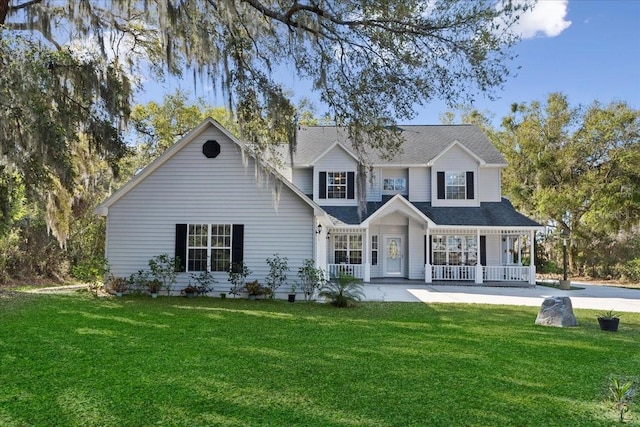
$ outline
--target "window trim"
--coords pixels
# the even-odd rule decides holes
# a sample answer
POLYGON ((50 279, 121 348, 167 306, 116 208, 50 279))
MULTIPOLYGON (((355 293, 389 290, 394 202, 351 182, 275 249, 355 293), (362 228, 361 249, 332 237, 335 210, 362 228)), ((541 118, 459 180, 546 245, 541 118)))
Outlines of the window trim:
POLYGON ((332 239, 331 252, 334 264, 339 264, 343 263, 357 265, 362 265, 364 261, 365 247, 364 236, 361 234, 351 234, 345 233, 343 234, 338 234, 332 235, 332 239), (336 252, 346 252, 346 262, 342 261, 337 261, 336 252), (359 258, 360 262, 356 263, 352 262, 354 257, 352 256, 359 252, 359 258), (338 248, 337 244, 342 242, 342 238, 345 238, 346 246, 338 248), (359 239, 359 248, 356 244, 355 248, 352 243, 353 238, 359 239))
POLYGON ((233 262, 233 250, 234 240, 233 225, 224 223, 189 223, 187 226, 185 251, 186 257, 184 263, 186 272, 208 271, 209 272, 228 272, 229 269, 233 262), (206 250, 205 270, 195 269, 190 256, 191 250, 206 250), (192 232, 192 227, 206 227, 206 246, 191 244, 192 232), (223 266, 222 269, 213 269, 213 264, 214 260, 213 255, 214 251, 224 251, 228 254, 229 266, 223 266), (228 237, 229 241, 229 245, 214 246, 214 241, 216 237, 224 240, 228 237), (214 230, 218 231, 222 228, 225 232, 222 234, 213 234, 214 230))

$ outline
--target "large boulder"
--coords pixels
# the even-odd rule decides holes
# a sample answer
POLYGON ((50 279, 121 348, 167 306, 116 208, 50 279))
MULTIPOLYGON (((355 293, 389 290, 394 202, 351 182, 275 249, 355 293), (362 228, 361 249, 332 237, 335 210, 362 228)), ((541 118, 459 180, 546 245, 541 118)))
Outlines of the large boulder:
POLYGON ((539 325, 560 327, 577 326, 577 320, 573 312, 571 301, 569 297, 549 297, 544 300, 541 306, 535 322, 535 324, 539 325))

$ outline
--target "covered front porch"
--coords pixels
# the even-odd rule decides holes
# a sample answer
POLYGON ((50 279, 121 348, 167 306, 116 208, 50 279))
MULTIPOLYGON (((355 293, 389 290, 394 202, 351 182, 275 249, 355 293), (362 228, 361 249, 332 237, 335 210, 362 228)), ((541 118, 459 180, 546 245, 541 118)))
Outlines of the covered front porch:
POLYGON ((479 207, 432 207, 430 203, 411 203, 399 195, 380 205, 371 205, 370 215, 358 224, 338 209, 330 210, 332 222, 324 222, 318 229, 318 265, 326 271, 328 278, 336 277, 343 273, 359 278, 368 283, 379 278, 420 280, 428 284, 436 282, 464 282, 476 284, 491 283, 514 283, 535 284, 535 232, 542 229, 540 225, 515 211, 508 201, 484 203, 479 207))
POLYGON ((471 282, 475 284, 492 283, 514 283, 535 284, 535 253, 533 245, 536 230, 490 228, 460 229, 429 227, 421 227, 420 236, 416 236, 414 227, 408 224, 406 230, 398 229, 390 235, 379 235, 381 228, 354 228, 330 230, 327 235, 326 256, 326 271, 328 278, 337 277, 341 274, 348 274, 368 282, 399 279, 421 280, 425 283, 437 283, 471 282), (419 239, 422 243, 416 244, 419 239))

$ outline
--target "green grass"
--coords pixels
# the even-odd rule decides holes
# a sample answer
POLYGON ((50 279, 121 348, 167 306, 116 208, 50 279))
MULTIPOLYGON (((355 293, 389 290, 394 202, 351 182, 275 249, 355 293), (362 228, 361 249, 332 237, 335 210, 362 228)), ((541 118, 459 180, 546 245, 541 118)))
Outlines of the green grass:
MULTIPOLYGON (((42 295, 20 294, 10 297, 0 295, 0 426, 9 426, 343 426, 597 426, 615 425, 616 413, 603 403, 610 375, 633 376, 640 374, 640 314, 624 313, 618 333, 599 332, 595 311, 575 310, 580 326, 560 329, 533 325, 538 308, 522 307, 404 303, 365 303, 354 309, 338 309, 324 304, 201 298, 197 299, 132 296, 117 300, 79 295, 42 295)), ((640 422, 640 417, 632 409, 627 426, 640 422)))

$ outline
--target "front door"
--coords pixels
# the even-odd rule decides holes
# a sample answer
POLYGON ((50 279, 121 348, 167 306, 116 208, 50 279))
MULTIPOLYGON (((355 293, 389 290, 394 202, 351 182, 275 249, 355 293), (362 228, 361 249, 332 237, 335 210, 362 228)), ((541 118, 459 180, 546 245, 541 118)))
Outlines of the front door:
POLYGON ((402 277, 403 275, 404 258, 403 237, 401 236, 385 236, 384 240, 385 244, 384 268, 385 276, 396 277, 402 277))

